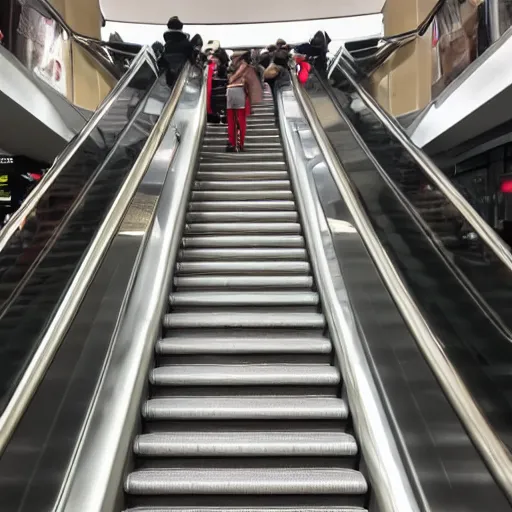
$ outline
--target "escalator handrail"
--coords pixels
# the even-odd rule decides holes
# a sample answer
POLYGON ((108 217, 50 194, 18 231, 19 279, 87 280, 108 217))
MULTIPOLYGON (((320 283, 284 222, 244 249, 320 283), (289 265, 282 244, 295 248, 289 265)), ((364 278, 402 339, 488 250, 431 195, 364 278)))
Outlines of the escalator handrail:
POLYGON ((157 149, 167 131, 188 75, 191 65, 187 62, 159 118, 133 166, 129 172, 110 209, 89 246, 74 276, 55 313, 52 317, 37 349, 29 363, 6 407, 0 416, 0 457, 3 452, 52 361, 74 318, 76 313, 112 239, 118 228, 143 176, 148 168, 157 149))
POLYGON ((430 328, 419 308, 397 271, 385 249, 382 245, 362 204, 354 190, 350 179, 343 168, 323 129, 311 102, 294 77, 294 88, 333 177, 340 192, 354 221, 355 226, 364 242, 367 249, 384 282, 400 311, 431 369, 438 380, 450 402, 494 477, 510 501, 512 501, 512 455, 489 423, 447 355, 441 342, 430 328))
POLYGON ((73 156, 117 100, 144 63, 148 63, 152 67, 154 66, 151 47, 144 46, 133 61, 130 67, 99 106, 82 129, 71 141, 57 157, 49 170, 38 185, 31 193, 21 206, 13 215, 8 222, 0 232, 0 251, 2 251, 11 238, 21 226, 24 220, 37 206, 43 196, 55 181, 73 156))
POLYGON ((473 208, 452 184, 449 179, 423 151, 415 145, 403 129, 376 101, 354 78, 345 65, 346 61, 343 56, 338 64, 338 68, 350 82, 366 105, 386 128, 403 146, 422 171, 460 213, 467 222, 500 260, 504 263, 508 270, 512 272, 512 255, 509 248, 498 235, 473 208))

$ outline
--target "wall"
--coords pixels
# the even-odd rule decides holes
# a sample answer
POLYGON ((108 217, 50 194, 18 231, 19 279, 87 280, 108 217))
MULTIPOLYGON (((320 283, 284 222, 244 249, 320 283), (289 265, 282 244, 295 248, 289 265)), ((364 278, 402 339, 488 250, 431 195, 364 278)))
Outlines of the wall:
MULTIPOLYGON (((95 110, 111 90, 115 83, 115 79, 105 70, 81 47, 73 42, 71 48, 72 77, 70 85, 72 101, 78 106, 90 110, 95 110)), ((99 0, 50 0, 51 4, 56 8, 69 26, 77 33, 97 39, 101 39, 102 18, 99 4, 99 0)))
MULTIPOLYGON (((432 72, 432 58, 431 31, 429 30, 423 37, 397 51, 371 78, 371 91, 374 96, 387 111, 395 116, 401 115, 417 110, 426 106, 431 98, 432 72)), ((389 36, 413 30, 424 20, 436 3, 436 0, 387 0, 383 13, 384 35, 389 36)))

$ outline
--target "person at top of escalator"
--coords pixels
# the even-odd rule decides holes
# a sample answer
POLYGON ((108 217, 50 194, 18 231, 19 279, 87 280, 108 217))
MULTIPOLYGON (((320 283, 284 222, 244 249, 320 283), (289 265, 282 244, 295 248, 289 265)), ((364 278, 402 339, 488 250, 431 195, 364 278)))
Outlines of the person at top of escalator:
POLYGON ((209 123, 214 123, 225 122, 226 106, 227 67, 229 63, 229 58, 225 50, 221 49, 220 45, 213 53, 209 53, 208 57, 207 90, 207 118, 209 123))
POLYGON ((228 139, 227 152, 243 151, 244 147, 246 127, 246 116, 250 114, 251 106, 262 100, 262 88, 256 72, 250 64, 251 56, 249 51, 243 51, 239 52, 234 52, 232 58, 232 72, 229 77, 226 96, 227 103, 228 139))
POLYGON ((187 34, 183 33, 183 24, 176 15, 169 19, 167 26, 169 30, 164 33, 165 46, 161 61, 162 66, 166 71, 167 84, 172 88, 184 64, 188 61, 193 63, 194 59, 195 51, 194 47, 187 34))
POLYGON ((307 57, 303 55, 297 54, 294 58, 296 65, 296 71, 298 80, 301 85, 306 84, 309 77, 309 74, 311 70, 311 64, 307 61, 307 57))
POLYGON ((275 83, 281 78, 285 76, 287 68, 289 61, 289 51, 282 49, 276 52, 270 65, 266 69, 264 73, 264 80, 273 88, 275 83))
POLYGON ((321 76, 325 76, 327 72, 327 55, 328 47, 331 41, 331 40, 327 33, 323 31, 317 31, 310 42, 301 44, 294 48, 295 53, 304 55, 313 61, 314 68, 318 71, 321 76))

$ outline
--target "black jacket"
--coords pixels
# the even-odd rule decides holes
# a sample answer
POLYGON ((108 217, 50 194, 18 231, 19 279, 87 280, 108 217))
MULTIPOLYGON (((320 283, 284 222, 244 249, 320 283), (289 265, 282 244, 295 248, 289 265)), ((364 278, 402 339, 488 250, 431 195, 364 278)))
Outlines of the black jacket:
POLYGON ((175 69, 184 65, 187 60, 192 62, 194 54, 194 48, 187 35, 179 31, 166 31, 164 35, 165 44, 162 59, 164 66, 171 69, 175 69))

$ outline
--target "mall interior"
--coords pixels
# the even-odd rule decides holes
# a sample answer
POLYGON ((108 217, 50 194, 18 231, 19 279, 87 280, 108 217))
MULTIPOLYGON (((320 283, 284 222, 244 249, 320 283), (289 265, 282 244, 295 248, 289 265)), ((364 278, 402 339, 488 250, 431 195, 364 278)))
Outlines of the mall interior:
POLYGON ((218 2, 145 0, 0 0, 0 512, 503 512, 512 508, 512 0, 383 0, 218 2))

